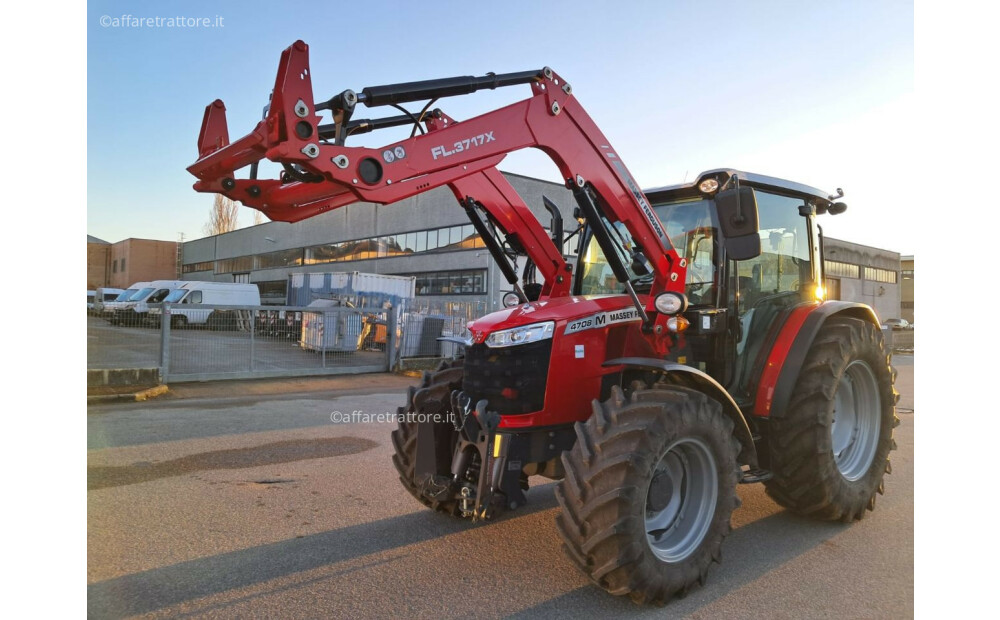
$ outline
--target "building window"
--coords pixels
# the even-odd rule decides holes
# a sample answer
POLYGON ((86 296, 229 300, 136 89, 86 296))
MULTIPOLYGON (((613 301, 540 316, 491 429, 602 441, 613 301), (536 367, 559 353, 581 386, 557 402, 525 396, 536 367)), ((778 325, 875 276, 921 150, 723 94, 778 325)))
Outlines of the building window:
POLYGON ((125 271, 126 262, 126 258, 124 257, 122 258, 121 259, 121 267, 120 271, 124 273, 125 271))
POLYGON ((486 293, 486 270, 472 270, 426 273, 418 273, 396 274, 416 277, 415 283, 416 295, 420 296, 437 295, 461 295, 482 294, 486 293))
POLYGON ((253 259, 253 268, 258 270, 262 269, 281 268, 301 266, 303 263, 303 250, 300 248, 296 249, 284 250, 257 255, 253 259))
POLYGON ((117 259, 112 261, 112 272, 117 274, 118 270, 118 261, 117 259))
POLYGON ((830 260, 824 260, 824 268, 826 276, 854 278, 860 278, 860 269, 858 265, 830 260))
POLYGON ((472 227, 472 224, 437 229, 425 230, 318 245, 304 248, 303 264, 307 265, 394 257, 434 251, 453 251, 482 248, 486 246, 472 227))
POLYGON ((214 271, 215 265, 215 261, 205 261, 207 262, 202 262, 183 265, 183 273, 201 272, 208 271, 214 271))
POLYGON ((866 280, 895 284, 897 281, 897 271, 871 267, 865 267, 864 275, 866 280))
POLYGON ((217 260, 215 268, 216 273, 230 273, 253 270, 254 256, 243 256, 241 257, 217 260))
POLYGON ((909 279, 913 279, 914 271, 912 270, 902 270, 901 275, 902 273, 902 279, 906 280, 909 279))

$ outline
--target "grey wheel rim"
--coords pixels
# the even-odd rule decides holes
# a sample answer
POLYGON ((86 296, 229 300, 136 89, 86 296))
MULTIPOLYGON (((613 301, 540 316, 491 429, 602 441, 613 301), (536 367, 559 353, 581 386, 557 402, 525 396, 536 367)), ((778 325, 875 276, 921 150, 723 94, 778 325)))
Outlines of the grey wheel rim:
POLYGON ((855 360, 847 366, 837 387, 831 428, 833 452, 836 464, 842 476, 849 481, 855 481, 861 478, 868 472, 877 450, 881 424, 881 401, 875 376, 870 366, 862 360, 855 360))
POLYGON ((661 561, 672 563, 683 561, 699 547, 710 527, 715 511, 718 494, 718 472, 712 452, 704 442, 696 438, 685 438, 672 443, 660 458, 650 478, 644 504, 644 519, 647 541, 651 550, 661 561))

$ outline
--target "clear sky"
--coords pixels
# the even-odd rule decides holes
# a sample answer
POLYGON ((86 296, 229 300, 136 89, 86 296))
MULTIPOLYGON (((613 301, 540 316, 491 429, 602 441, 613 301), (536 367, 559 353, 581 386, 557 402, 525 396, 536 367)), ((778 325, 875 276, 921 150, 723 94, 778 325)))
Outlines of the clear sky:
MULTIPOLYGON (((713 167, 732 167, 786 178, 832 191, 843 187, 850 208, 845 214, 820 220, 829 236, 910 254, 917 244, 904 213, 911 198, 900 192, 900 181, 913 175, 915 127, 912 2, 897 1, 779 2, 559 2, 392 2, 371 0, 363 3, 191 2, 89 2, 87 22, 88 233, 112 242, 131 236, 171 240, 199 238, 213 197, 192 191, 193 178, 184 170, 196 157, 196 141, 205 105, 218 97, 226 102, 231 138, 246 134, 258 120, 273 82, 280 52, 298 38, 309 44, 316 97, 324 99, 344 89, 447 76, 507 72, 551 66, 573 84, 575 94, 605 133, 644 188, 676 183, 713 167), (217 27, 125 27, 114 22, 125 17, 207 17, 217 27)), ((459 121, 529 95, 527 87, 443 100, 436 104, 459 121)), ((538 152, 511 154, 500 169, 558 181, 556 167, 538 152)), ((385 133, 377 142, 386 144, 399 137, 385 133)), ((243 209, 242 223, 252 222, 252 210, 243 209)))

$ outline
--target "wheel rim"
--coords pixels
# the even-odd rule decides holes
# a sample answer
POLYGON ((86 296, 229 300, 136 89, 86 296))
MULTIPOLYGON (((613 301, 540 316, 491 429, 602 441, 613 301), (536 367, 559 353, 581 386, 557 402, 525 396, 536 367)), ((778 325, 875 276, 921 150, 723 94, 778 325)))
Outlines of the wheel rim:
POLYGON ((849 481, 856 481, 865 475, 873 462, 877 447, 881 423, 881 401, 874 373, 865 361, 855 360, 847 366, 838 385, 835 397, 833 417, 831 428, 833 452, 836 464, 842 476, 849 481))
POLYGON ((704 442, 695 438, 685 438, 674 443, 664 452, 653 471, 647 491, 644 506, 644 516, 647 542, 654 553, 660 560, 670 563, 682 561, 697 549, 705 537, 714 516, 718 493, 718 477, 715 461, 709 448, 704 442))

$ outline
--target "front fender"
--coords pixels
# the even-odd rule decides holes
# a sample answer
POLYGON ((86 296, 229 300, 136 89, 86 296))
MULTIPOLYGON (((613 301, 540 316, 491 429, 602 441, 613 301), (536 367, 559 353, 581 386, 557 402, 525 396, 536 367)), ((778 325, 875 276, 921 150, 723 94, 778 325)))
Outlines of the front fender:
POLYGON ((725 413, 734 423, 734 433, 741 445, 741 451, 738 457, 739 463, 749 465, 753 469, 758 467, 757 453, 753 438, 745 417, 731 395, 711 376, 691 366, 654 358, 627 357, 609 360, 604 363, 604 367, 621 365, 626 367, 658 372, 675 379, 679 385, 696 388, 720 403, 725 413))

